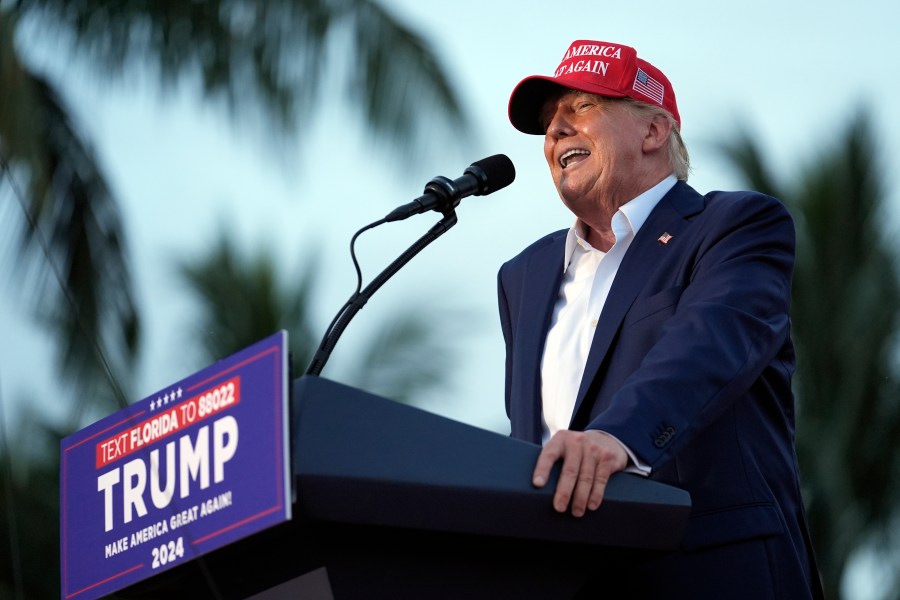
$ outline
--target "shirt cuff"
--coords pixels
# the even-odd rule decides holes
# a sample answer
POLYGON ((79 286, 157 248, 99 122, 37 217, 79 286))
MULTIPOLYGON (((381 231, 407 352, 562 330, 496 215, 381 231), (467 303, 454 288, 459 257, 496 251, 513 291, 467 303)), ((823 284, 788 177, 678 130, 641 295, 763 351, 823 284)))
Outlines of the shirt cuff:
POLYGON ((623 471, 626 472, 640 475, 645 477, 650 475, 651 471, 651 467, 639 459, 629 447, 616 437, 604 431, 601 432, 607 435, 617 442, 625 451, 629 457, 629 463, 623 471))

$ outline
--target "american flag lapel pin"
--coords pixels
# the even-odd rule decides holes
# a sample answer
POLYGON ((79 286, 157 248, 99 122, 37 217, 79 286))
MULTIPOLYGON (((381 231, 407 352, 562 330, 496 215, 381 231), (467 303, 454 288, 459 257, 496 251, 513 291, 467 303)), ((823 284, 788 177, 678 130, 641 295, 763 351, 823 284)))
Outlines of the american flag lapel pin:
POLYGON ((664 245, 668 243, 673 237, 672 234, 668 233, 669 232, 664 232, 658 239, 659 243, 664 245))

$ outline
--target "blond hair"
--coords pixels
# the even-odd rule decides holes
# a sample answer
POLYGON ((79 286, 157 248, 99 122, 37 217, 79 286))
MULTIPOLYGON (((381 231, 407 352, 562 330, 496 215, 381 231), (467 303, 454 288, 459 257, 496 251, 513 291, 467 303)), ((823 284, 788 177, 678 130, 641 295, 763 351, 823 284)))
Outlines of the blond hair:
POLYGON ((617 101, 621 101, 636 115, 652 118, 656 116, 662 116, 667 119, 672 126, 668 146, 669 163, 678 180, 687 181, 690 170, 690 160, 688 151, 681 136, 678 124, 671 113, 664 108, 627 97, 617 101))

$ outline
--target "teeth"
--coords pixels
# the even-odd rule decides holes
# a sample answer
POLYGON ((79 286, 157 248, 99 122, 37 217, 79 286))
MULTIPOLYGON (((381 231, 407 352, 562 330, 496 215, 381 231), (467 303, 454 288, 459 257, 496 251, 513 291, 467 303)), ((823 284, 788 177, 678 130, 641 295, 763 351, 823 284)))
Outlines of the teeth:
POLYGON ((568 164, 568 160, 573 156, 578 155, 588 155, 591 153, 586 150, 580 149, 573 149, 566 152, 561 156, 559 162, 564 169, 568 164))

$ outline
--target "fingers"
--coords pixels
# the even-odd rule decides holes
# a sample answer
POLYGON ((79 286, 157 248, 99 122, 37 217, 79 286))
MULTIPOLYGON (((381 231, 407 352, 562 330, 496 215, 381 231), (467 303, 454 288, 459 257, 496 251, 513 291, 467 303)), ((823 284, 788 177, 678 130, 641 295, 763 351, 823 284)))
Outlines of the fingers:
POLYGON ((571 441, 564 445, 563 462, 553 501, 554 509, 558 512, 565 512, 574 494, 577 496, 579 485, 584 486, 584 475, 581 463, 582 453, 581 445, 571 441))
POLYGON ((566 435, 556 435, 546 444, 539 455, 533 474, 533 485, 539 488, 545 485, 554 464, 562 457, 563 463, 553 500, 554 509, 558 512, 566 512, 581 471, 580 460, 580 445, 569 440, 566 435))
POLYGON ((596 510, 602 502, 605 493, 605 489, 608 482, 610 474, 602 471, 598 468, 595 473, 587 503, 588 510, 596 510))
POLYGON ((553 465, 559 460, 563 461, 553 500, 553 506, 556 511, 563 512, 570 508, 572 516, 581 517, 589 510, 596 510, 601 504, 610 475, 625 468, 627 461, 627 456, 620 444, 608 435, 595 431, 582 432, 560 431, 548 442, 539 455, 533 474, 533 482, 536 487, 543 487, 546 483, 553 465))
MULTIPOLYGON (((582 459, 579 464, 577 472, 574 477, 575 485, 571 500, 571 514, 579 518, 585 514, 589 498, 590 498, 596 482, 595 478, 596 464, 589 460, 585 460, 587 456, 582 453, 582 459)), ((556 498, 554 500, 554 508, 559 512, 564 512, 567 504, 556 498)), ((601 488, 600 497, 602 498, 603 487, 601 488)))
POLYGON ((534 486, 540 488, 544 486, 548 480, 553 466, 558 459, 563 456, 564 450, 563 439, 559 436, 553 436, 542 449, 540 453, 533 472, 532 480, 534 486))

